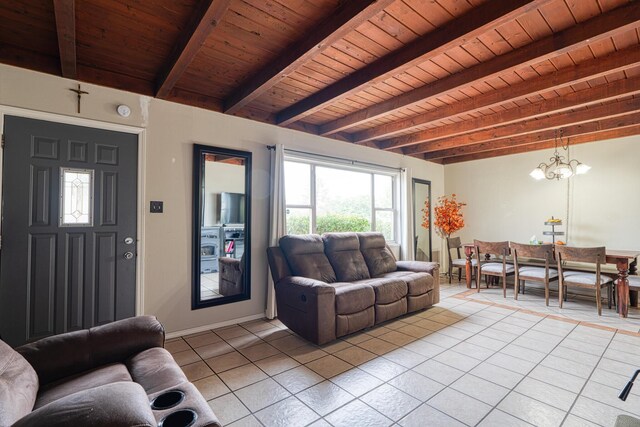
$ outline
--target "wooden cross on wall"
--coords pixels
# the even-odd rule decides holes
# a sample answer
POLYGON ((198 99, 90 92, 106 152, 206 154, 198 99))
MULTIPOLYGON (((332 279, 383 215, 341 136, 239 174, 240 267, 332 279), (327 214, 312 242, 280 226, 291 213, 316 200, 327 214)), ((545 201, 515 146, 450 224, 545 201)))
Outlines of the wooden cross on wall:
POLYGON ((77 95, 77 113, 80 114, 81 110, 81 98, 83 94, 89 94, 89 92, 81 90, 81 86, 79 83, 77 89, 68 89, 71 91, 76 93, 77 95))

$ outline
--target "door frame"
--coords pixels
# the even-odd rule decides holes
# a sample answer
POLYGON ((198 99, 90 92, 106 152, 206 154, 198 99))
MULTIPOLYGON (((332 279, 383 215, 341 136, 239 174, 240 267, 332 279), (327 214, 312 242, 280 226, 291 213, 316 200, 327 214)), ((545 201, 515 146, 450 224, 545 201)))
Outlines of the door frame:
MULTIPOLYGON (((145 128, 78 117, 69 116, 17 107, 8 106, 0 104, 0 134, 4 135, 4 116, 15 116, 64 124, 88 127, 98 129, 125 133, 137 135, 138 143, 137 188, 137 215, 136 222, 137 226, 136 289, 136 301, 135 312, 136 316, 144 314, 144 276, 143 263, 145 251, 145 220, 144 211, 146 196, 145 198, 146 144, 146 132, 145 128)), ((4 203, 2 191, 4 147, 0 146, 0 219, 2 214, 1 210, 4 203)), ((2 238, 1 221, 0 222, 0 243, 2 238)))

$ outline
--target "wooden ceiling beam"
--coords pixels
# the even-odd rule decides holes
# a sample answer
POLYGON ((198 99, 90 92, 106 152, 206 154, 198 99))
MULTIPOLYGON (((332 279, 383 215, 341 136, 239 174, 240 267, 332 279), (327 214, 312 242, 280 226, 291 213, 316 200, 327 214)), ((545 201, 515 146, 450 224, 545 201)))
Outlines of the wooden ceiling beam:
MULTIPOLYGON (((353 140, 357 143, 367 141, 423 126, 429 125, 467 113, 497 106, 507 102, 511 102, 544 92, 554 90, 572 84, 580 83, 640 65, 640 47, 634 46, 627 49, 613 53, 604 57, 591 59, 575 66, 563 68, 555 72, 531 79, 522 82, 504 89, 489 92, 432 110, 424 113, 369 129, 353 134, 353 140)), ((385 147, 394 143, 387 140, 378 142, 380 147, 385 147)))
POLYGON ((242 108, 277 84, 295 71, 314 56, 324 51, 346 35, 393 3, 396 0, 350 0, 342 3, 338 10, 326 20, 318 25, 300 40, 293 45, 288 47, 270 63, 252 76, 246 81, 241 83, 224 102, 224 112, 231 114, 242 108))
POLYGON ((168 60, 159 73, 156 82, 156 97, 163 98, 167 97, 184 72, 195 57, 197 53, 208 37, 216 27, 224 15, 228 8, 231 0, 201 0, 186 27, 182 32, 171 53, 168 60))
MULTIPOLYGON (((463 155, 430 160, 444 164, 449 164, 482 159, 541 150, 546 149, 553 148, 555 144, 554 136, 542 141, 537 140, 519 145, 509 146, 497 149, 471 153, 463 155)), ((618 138, 640 134, 640 116, 636 115, 628 121, 635 121, 637 124, 620 128, 615 126, 611 129, 604 129, 601 124, 601 130, 596 132, 583 134, 572 137, 570 141, 571 146, 578 144, 603 141, 618 138)))
POLYGON ((328 135, 381 117, 388 114, 474 83, 492 78, 503 73, 514 71, 520 68, 532 65, 586 45, 597 42, 635 27, 640 21, 640 2, 632 2, 542 39, 436 81, 327 123, 320 127, 321 135, 328 135))
MULTIPOLYGON (((480 152, 491 151, 529 144, 542 142, 555 139, 555 133, 557 129, 549 129, 537 133, 514 136, 484 142, 477 144, 425 153, 422 158, 427 160, 475 154, 480 152)), ((636 111, 629 114, 605 119, 595 118, 591 121, 562 127, 563 137, 573 137, 618 128, 623 128, 640 124, 640 113, 636 111)))
POLYGON ((576 92, 572 92, 566 95, 549 99, 544 99, 540 101, 491 114, 425 130, 411 134, 379 142, 378 147, 386 150, 399 148, 464 134, 473 131, 478 131, 498 126, 502 126, 512 123, 545 115, 582 107, 597 103, 610 101, 620 97, 634 95, 640 93, 640 76, 627 79, 622 79, 576 92))
POLYGON ((499 0, 483 4, 458 18, 394 51, 359 70, 285 109, 278 114, 278 124, 285 125, 289 124, 322 109, 337 99, 346 97, 389 78, 398 73, 400 68, 405 69, 426 61, 452 48, 460 45, 487 31, 491 28, 495 28, 514 19, 518 16, 549 2, 548 0, 499 0))
POLYGON ((442 150, 477 144, 486 141, 490 142, 500 138, 533 133, 565 126, 573 125, 598 119, 610 118, 640 110, 640 98, 633 98, 628 100, 613 102, 591 108, 570 112, 557 114, 542 118, 525 120, 507 125, 471 133, 410 146, 402 149, 404 154, 410 155, 442 150))
POLYGON ((63 77, 76 80, 77 78, 76 33, 75 24, 75 0, 53 0, 54 11, 61 69, 63 77))

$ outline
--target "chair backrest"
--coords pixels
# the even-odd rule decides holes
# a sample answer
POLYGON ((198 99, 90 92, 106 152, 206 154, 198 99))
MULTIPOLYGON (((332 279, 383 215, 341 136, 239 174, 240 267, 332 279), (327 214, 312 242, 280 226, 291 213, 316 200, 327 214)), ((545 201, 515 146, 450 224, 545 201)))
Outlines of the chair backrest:
POLYGON ((480 254, 498 255, 502 257, 508 256, 510 254, 509 241, 495 242, 489 242, 474 240, 474 244, 478 258, 480 258, 480 254))
POLYGON ((515 261, 519 257, 532 258, 539 259, 551 262, 553 261, 553 245, 551 244, 534 245, 528 244, 522 244, 513 242, 509 242, 510 247, 515 261))
POLYGON ((555 249, 558 268, 561 283, 563 283, 563 261, 570 261, 596 264, 596 283, 599 283, 601 271, 601 264, 606 262, 606 247, 593 247, 589 248, 571 247, 560 245, 556 245, 555 249))
POLYGON ((453 264, 453 260, 451 256, 451 249, 456 249, 457 253, 457 258, 460 259, 461 257, 461 253, 460 249, 462 246, 460 237, 449 237, 446 239, 447 243, 448 254, 449 264, 449 269, 451 269, 453 264))
POLYGON ((570 247, 562 245, 556 245, 555 248, 558 262, 565 261, 583 262, 588 263, 601 264, 606 262, 606 247, 592 247, 588 248, 574 247, 570 247))

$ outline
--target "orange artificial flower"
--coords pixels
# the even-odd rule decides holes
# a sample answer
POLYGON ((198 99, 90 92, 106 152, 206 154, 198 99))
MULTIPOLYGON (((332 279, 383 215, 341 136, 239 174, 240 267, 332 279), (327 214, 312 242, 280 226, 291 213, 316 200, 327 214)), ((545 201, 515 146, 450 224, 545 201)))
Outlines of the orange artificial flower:
MULTIPOLYGON (((449 237, 454 233, 462 229, 465 225, 462 209, 467 203, 458 202, 454 193, 450 196, 443 196, 438 199, 438 203, 434 208, 435 217, 434 226, 438 235, 440 235, 442 238, 449 237)), ((423 211, 423 218, 422 227, 429 229, 429 204, 427 200, 423 211)))

